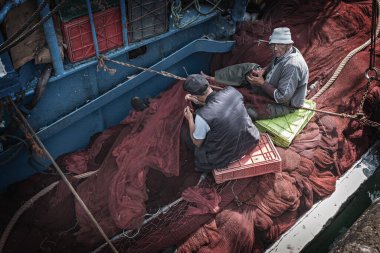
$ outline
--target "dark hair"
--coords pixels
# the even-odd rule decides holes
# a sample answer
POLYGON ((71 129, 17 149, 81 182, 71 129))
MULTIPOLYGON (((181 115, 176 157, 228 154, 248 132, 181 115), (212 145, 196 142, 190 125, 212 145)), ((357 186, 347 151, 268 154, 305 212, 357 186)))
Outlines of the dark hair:
POLYGON ((205 77, 199 74, 193 74, 188 76, 183 85, 183 89, 193 95, 203 95, 209 86, 209 83, 205 77))

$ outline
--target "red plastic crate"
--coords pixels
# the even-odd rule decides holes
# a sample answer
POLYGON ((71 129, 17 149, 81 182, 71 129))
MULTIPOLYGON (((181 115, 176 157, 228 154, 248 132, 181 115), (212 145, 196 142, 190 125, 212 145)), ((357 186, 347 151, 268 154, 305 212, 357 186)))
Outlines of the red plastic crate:
POLYGON ((280 172, 282 168, 282 161, 280 156, 278 152, 268 134, 262 133, 258 146, 247 155, 237 161, 232 163, 226 168, 218 169, 214 169, 212 172, 215 180, 217 184, 230 180, 251 177, 276 172, 280 172))
MULTIPOLYGON (((87 15, 62 24, 63 37, 66 45, 67 45, 67 55, 71 63, 90 58, 96 54, 93 42, 91 28, 89 18, 87 15)), ((118 7, 114 7, 93 14, 93 18, 98 41, 99 51, 103 52, 123 45, 123 41, 120 8, 118 7)))

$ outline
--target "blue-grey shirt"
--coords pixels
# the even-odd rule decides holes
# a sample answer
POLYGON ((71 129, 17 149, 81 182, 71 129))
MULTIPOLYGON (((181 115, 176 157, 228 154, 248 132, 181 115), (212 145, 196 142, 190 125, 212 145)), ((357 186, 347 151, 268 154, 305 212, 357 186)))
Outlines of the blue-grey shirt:
POLYGON ((308 67, 302 55, 298 49, 292 46, 289 51, 285 53, 285 55, 279 58, 274 58, 266 70, 265 77, 266 82, 263 87, 263 88, 277 103, 289 105, 296 107, 300 107, 303 106, 305 100, 309 75, 308 67))

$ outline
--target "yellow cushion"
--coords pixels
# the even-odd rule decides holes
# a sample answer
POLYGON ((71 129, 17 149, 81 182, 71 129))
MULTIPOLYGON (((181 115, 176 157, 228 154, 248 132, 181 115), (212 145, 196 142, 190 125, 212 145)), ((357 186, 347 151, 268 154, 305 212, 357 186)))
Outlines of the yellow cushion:
MULTIPOLYGON (((255 124, 261 133, 268 133, 272 140, 275 145, 283 147, 289 147, 294 138, 298 135, 310 120, 313 115, 314 115, 314 111, 306 110, 302 109, 298 109, 292 113, 279 117, 271 119, 261 120, 256 120, 255 124)), ((314 109, 316 108, 316 103, 310 100, 306 100, 303 107, 314 109)))

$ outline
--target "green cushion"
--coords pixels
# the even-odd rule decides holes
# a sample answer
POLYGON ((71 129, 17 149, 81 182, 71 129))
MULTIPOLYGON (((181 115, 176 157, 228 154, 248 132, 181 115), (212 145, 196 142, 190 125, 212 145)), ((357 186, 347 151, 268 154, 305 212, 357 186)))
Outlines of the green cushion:
MULTIPOLYGON (((256 120, 255 124, 261 133, 268 133, 272 140, 275 145, 283 147, 289 147, 294 138, 298 135, 310 120, 313 115, 314 115, 314 111, 307 110, 301 109, 297 109, 295 112, 279 117, 271 119, 261 120, 256 120)), ((316 108, 316 103, 310 100, 306 100, 303 107, 314 109, 316 108)))

